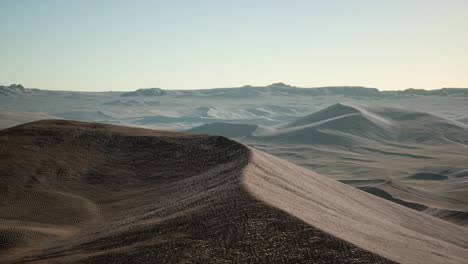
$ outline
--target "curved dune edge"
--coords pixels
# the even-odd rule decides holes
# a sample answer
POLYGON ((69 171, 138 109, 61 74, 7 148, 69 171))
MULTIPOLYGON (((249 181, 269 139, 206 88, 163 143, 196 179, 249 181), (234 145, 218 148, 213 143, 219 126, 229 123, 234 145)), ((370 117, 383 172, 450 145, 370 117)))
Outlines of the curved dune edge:
POLYGON ((327 178, 278 158, 260 151, 250 148, 251 154, 251 160, 244 169, 241 182, 245 189, 258 199, 274 207, 291 214, 296 217, 313 226, 364 249, 400 263, 465 263, 468 258, 468 229, 438 219, 373 196, 349 186, 327 178))

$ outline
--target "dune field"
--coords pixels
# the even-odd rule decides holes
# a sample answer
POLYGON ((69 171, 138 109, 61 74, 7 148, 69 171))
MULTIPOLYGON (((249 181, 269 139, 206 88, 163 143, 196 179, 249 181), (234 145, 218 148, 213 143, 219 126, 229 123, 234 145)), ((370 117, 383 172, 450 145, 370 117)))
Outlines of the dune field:
POLYGON ((372 106, 353 103, 338 103, 290 122, 271 127, 262 125, 231 123, 212 123, 189 129, 189 133, 220 135, 239 140, 256 148, 288 160, 370 193, 411 208, 464 226, 468 225, 468 187, 466 179, 468 168, 468 125, 438 115, 401 108, 372 106))

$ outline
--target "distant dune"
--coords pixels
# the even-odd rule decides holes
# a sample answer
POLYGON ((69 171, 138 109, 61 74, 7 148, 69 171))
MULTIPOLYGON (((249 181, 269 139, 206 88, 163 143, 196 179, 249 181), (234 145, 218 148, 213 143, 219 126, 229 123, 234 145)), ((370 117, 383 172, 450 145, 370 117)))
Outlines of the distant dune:
POLYGON ((458 226, 379 198, 223 137, 196 135, 60 120, 47 120, 27 124, 0 131, 0 144, 2 151, 0 194, 0 263, 271 263, 401 263, 464 263, 468 257, 468 229, 458 226))
POLYGON ((51 119, 58 118, 44 113, 30 112, 26 112, 6 111, 0 111, 0 129, 11 127, 30 122, 45 119, 51 119))
POLYGON ((247 86, 228 88, 173 90, 158 88, 144 88, 129 92, 117 91, 90 92, 68 91, 55 91, 42 89, 26 88, 18 84, 0 87, 0 107, 5 111, 40 113, 71 120, 111 123, 132 126, 180 131, 210 123, 236 123, 257 124, 267 126, 275 126, 284 124, 331 105, 346 101, 356 105, 398 107, 415 110, 419 112, 432 112, 449 119, 457 120, 462 123, 466 121, 468 89, 462 88, 445 88, 434 90, 409 89, 401 91, 381 91, 377 89, 358 86, 335 86, 308 88, 302 88, 282 83, 276 83, 266 86, 247 86))
MULTIPOLYGON (((426 113, 386 107, 367 107, 359 105, 346 103, 339 103, 322 110, 295 120, 286 124, 271 128, 257 126, 255 129, 245 130, 246 124, 224 124, 232 131, 238 131, 243 137, 271 139, 277 141, 284 141, 321 144, 360 144, 374 141, 388 143, 393 142, 401 144, 405 142, 416 143, 426 143, 435 144, 449 141, 468 145, 468 127, 463 124, 426 113)), ((223 125, 219 123, 207 124, 188 130, 190 132, 217 135, 223 135, 223 125)))
POLYGON ((272 127, 252 124, 220 123, 206 124, 186 131, 199 134, 222 135, 237 139, 270 153, 313 168, 328 176, 338 175, 337 179, 381 197, 462 225, 468 225, 468 198, 466 194, 468 187, 466 183, 468 136, 468 128, 465 124, 444 118, 438 115, 398 108, 369 106, 350 103, 339 103, 289 122, 272 127))
POLYGON ((204 125, 189 130, 186 132, 197 134, 201 134, 222 135, 228 137, 237 138, 248 137, 252 136, 255 131, 260 127, 254 124, 249 124, 227 123, 211 123, 204 125))

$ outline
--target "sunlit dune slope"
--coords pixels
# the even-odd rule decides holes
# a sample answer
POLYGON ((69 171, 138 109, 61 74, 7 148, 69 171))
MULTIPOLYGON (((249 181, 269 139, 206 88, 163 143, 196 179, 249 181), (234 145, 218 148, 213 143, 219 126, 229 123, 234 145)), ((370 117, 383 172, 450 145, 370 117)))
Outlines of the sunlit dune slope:
POLYGON ((311 225, 370 251, 401 263, 465 263, 468 258, 468 229, 447 222, 371 195, 352 187, 322 176, 260 151, 252 150, 250 162, 244 170, 243 183, 247 190, 260 200, 291 214, 311 225))

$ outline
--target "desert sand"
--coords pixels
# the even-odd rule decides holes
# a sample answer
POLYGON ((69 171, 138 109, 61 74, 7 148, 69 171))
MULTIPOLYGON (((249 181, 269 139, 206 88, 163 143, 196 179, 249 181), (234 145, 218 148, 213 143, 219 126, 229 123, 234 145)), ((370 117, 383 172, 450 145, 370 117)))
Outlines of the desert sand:
POLYGON ((0 129, 2 129, 15 126, 26 123, 39 120, 48 119, 53 119, 57 118, 50 115, 42 113, 30 112, 25 112, 11 111, 5 110, 7 111, 0 111, 0 129))
POLYGON ((2 180, 0 186, 0 262, 5 263, 392 263, 464 263, 468 257, 468 229, 382 199, 265 153, 220 136, 196 135, 63 120, 46 120, 26 124, 0 131, 1 166, 2 180))
POLYGON ((468 186, 466 181, 468 158, 468 125, 433 114, 400 108, 364 105, 350 102, 335 104, 313 113, 273 127, 269 127, 258 124, 215 123, 207 124, 187 130, 191 133, 221 135, 233 138, 256 148, 306 167, 332 178, 361 189, 373 194, 408 207, 464 226, 468 226, 468 186))

